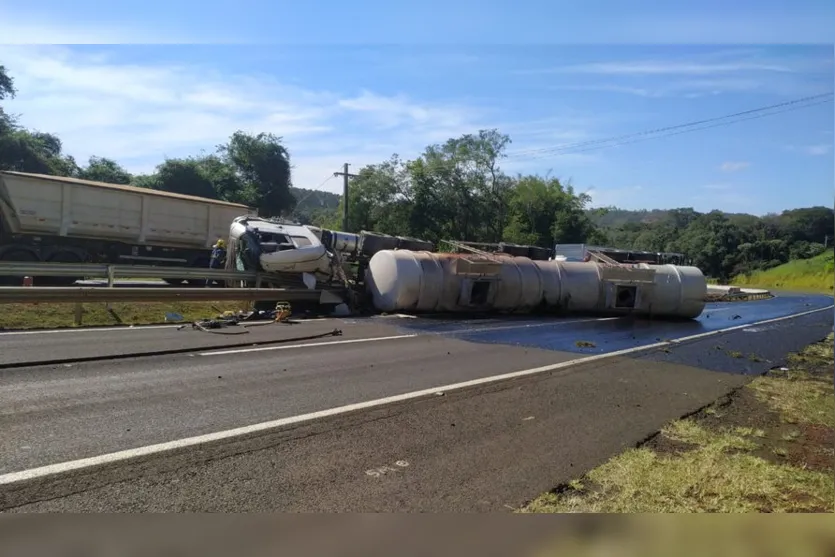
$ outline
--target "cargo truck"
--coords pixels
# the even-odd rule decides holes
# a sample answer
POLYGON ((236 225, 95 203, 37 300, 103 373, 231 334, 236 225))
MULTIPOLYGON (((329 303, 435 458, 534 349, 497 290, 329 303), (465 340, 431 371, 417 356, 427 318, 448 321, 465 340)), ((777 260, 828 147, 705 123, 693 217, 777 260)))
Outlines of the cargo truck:
MULTIPOLYGON (((256 216, 257 212, 245 205, 143 188, 62 177, 6 171, 0 171, 0 261, 126 264, 208 268, 212 245, 219 239, 228 237, 230 223, 240 216, 256 216)), ((68 283, 84 277, 63 277, 49 282, 68 283)))

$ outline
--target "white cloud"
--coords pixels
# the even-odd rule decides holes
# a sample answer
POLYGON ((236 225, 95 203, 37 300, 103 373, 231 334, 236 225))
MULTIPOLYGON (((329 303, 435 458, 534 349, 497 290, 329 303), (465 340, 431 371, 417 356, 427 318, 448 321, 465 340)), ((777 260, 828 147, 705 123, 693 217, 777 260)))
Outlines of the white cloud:
POLYGON ((797 152, 811 156, 821 156, 828 155, 832 150, 832 144, 818 144, 814 145, 807 145, 803 146, 789 145, 785 148, 790 151, 797 152))
POLYGON ((50 21, 49 15, 41 14, 10 14, 8 10, 1 10, 0 15, 0 36, 4 45, 75 45, 102 44, 194 44, 200 42, 195 36, 180 30, 166 29, 164 23, 153 28, 148 27, 141 29, 114 22, 91 25, 75 22, 71 23, 50 21))
POLYGON ((770 57, 763 51, 751 49, 718 50, 686 59, 678 58, 596 62, 522 71, 520 73, 558 75, 567 80, 568 76, 580 83, 559 84, 555 89, 622 93, 652 98, 677 96, 691 98, 728 93, 771 93, 783 96, 804 96, 827 92, 831 89, 833 62, 831 56, 823 56, 817 50, 815 55, 770 57), (602 79, 607 80, 603 83, 585 83, 586 80, 602 79))
MULTIPOLYGON (((418 102, 402 95, 386 97, 367 90, 351 96, 287 85, 268 76, 232 75, 207 66, 168 63, 160 64, 119 63, 112 49, 109 54, 91 54, 64 47, 42 46, 0 46, 0 59, 14 78, 19 95, 7 104, 8 112, 21 114, 22 125, 56 134, 62 141, 67 152, 83 163, 92 155, 116 159, 133 172, 149 171, 166 157, 182 157, 212 151, 238 129, 250 132, 271 132, 284 137, 295 166, 294 183, 300 187, 314 187, 347 160, 356 169, 365 164, 380 162, 395 152, 414 157, 425 145, 477 130, 480 114, 469 108, 418 102)), ((330 181, 327 188, 338 192, 338 184, 330 181)))
POLYGON ((806 149, 808 154, 814 156, 820 156, 828 154, 831 151, 832 145, 822 144, 818 145, 808 146, 806 149))
POLYGON ((612 84, 574 85, 560 85, 552 88, 558 90, 592 91, 621 93, 650 98, 657 98, 673 96, 686 96, 691 98, 699 96, 712 95, 729 92, 749 92, 764 88, 764 82, 752 79, 730 78, 716 78, 714 79, 691 79, 674 81, 666 83, 647 83, 642 86, 632 86, 612 84))
POLYGON ((534 73, 576 73, 618 75, 707 75, 722 73, 735 73, 748 71, 791 72, 792 69, 784 65, 748 62, 704 63, 654 60, 647 61, 605 62, 571 65, 544 70, 534 71, 534 73))
POLYGON ((720 167, 721 170, 725 172, 736 172, 744 169, 750 167, 750 162, 742 161, 729 161, 723 163, 720 167))
POLYGON ((628 187, 618 188, 599 189, 595 187, 588 189, 585 193, 591 196, 592 200, 591 206, 596 207, 620 206, 625 202, 632 202, 639 193, 644 189, 643 186, 637 185, 628 187))

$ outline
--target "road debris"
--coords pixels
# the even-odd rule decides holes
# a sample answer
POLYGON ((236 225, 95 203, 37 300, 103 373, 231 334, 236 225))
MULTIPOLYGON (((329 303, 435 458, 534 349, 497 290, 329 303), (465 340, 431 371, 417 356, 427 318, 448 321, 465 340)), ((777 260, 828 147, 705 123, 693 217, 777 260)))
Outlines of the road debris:
MULTIPOLYGON (((205 332, 217 334, 234 335, 249 334, 248 326, 267 325, 276 323, 285 324, 297 324, 299 321, 291 321, 292 307, 288 302, 278 302, 273 310, 265 311, 237 312, 227 311, 215 318, 200 320, 191 323, 191 328, 205 332), (225 331, 230 327, 241 327, 236 331, 225 331)), ((177 330, 185 329, 189 325, 181 325, 177 330)))
MULTIPOLYGON (((191 329, 214 334, 235 335, 248 334, 250 327, 272 325, 295 325, 302 322, 289 320, 292 313, 292 306, 287 302, 278 302, 274 310, 264 311, 238 312, 227 311, 215 318, 200 320, 191 323, 191 329), (237 330, 227 330, 230 328, 237 328, 237 330)), ((334 336, 343 336, 342 329, 335 328, 329 332, 290 338, 283 340, 290 341, 302 341, 334 336)), ((178 331, 185 329, 190 325, 184 324, 177 327, 178 331)))

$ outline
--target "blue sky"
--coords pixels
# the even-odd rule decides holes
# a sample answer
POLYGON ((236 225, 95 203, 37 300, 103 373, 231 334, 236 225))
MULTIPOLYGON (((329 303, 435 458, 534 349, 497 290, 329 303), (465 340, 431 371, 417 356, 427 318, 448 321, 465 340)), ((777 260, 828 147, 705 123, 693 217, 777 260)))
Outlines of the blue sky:
MULTIPOLYGON (((16 79, 20 95, 8 105, 26 125, 59 134, 67 151, 82 161, 93 155, 115 158, 133 172, 150 171, 161 159, 210 151, 236 129, 272 132, 285 137, 295 165, 295 186, 316 188, 345 161, 358 166, 381 161, 394 152, 413 158, 428 144, 493 126, 513 138, 504 167, 509 172, 549 173, 571 181, 578 190, 590 192, 595 204, 636 208, 695 207, 762 214, 792 207, 833 204, 833 102, 702 131, 594 150, 557 152, 554 148, 749 110, 833 90, 833 2, 699 2, 700 9, 661 9, 658 2, 632 2, 628 12, 617 2, 584 2, 584 14, 564 3, 526 2, 485 4, 424 2, 418 5, 367 2, 353 9, 328 1, 279 11, 274 2, 200 3, 123 2, 109 14, 91 2, 58 3, 40 2, 38 10, 0 1, 0 43, 0 60, 16 79), (119 42, 203 44, 124 45, 119 42), (829 46, 787 44, 828 41, 829 46), (189 26, 174 23, 190 15, 189 26), (609 37, 609 46, 593 44, 609 37), (541 44, 556 41, 586 44, 541 44)), ((338 192, 337 180, 329 180, 320 188, 338 192)))

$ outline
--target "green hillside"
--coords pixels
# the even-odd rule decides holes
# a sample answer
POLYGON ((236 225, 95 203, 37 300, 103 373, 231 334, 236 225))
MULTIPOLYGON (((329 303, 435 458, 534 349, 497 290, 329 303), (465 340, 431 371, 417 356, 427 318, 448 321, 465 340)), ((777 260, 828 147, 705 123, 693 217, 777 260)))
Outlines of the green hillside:
POLYGON ((813 258, 794 260, 771 269, 737 277, 733 282, 734 285, 804 291, 810 291, 832 293, 835 280, 835 251, 829 250, 813 258))

